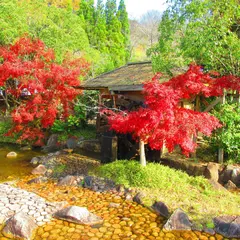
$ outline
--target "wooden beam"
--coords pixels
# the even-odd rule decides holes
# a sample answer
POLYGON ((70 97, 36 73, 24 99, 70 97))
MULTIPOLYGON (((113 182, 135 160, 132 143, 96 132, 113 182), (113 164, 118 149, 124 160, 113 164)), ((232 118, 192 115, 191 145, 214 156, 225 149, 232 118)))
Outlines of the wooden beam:
POLYGON ((222 98, 220 97, 216 98, 203 112, 208 112, 213 109, 216 105, 222 101, 222 98))

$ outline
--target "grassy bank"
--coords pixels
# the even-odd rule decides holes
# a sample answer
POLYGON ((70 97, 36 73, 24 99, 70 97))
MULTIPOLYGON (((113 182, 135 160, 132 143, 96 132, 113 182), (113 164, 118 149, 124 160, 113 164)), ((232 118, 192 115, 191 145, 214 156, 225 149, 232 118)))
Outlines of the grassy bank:
POLYGON ((149 206, 156 200, 165 202, 169 208, 173 210, 179 207, 188 213, 189 217, 201 227, 201 225, 206 225, 211 228, 212 224, 211 219, 216 216, 223 215, 240 215, 240 199, 239 195, 225 191, 218 191, 214 189, 204 177, 192 177, 185 173, 159 164, 149 163, 146 167, 142 167, 138 162, 122 160, 101 166, 97 171, 96 174, 100 176, 112 179, 119 184, 123 184, 128 187, 133 187, 147 194, 144 199, 144 203, 149 206))

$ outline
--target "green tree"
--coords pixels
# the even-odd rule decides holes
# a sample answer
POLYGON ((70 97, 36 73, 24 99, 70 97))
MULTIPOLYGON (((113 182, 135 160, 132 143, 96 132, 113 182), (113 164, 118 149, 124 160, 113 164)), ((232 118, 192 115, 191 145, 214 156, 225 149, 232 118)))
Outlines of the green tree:
POLYGON ((95 26, 95 22, 96 20, 95 15, 94 0, 82 0, 80 3, 80 7, 79 12, 80 18, 83 18, 84 20, 84 28, 88 36, 90 44, 91 44, 94 42, 95 34, 95 30, 94 32, 95 26))
POLYGON ((108 49, 106 45, 107 39, 106 19, 106 18, 103 1, 102 0, 98 0, 97 3, 96 13, 95 18, 96 16, 95 23, 94 31, 95 33, 94 46, 99 50, 104 53, 108 53, 108 49))
POLYGON ((124 0, 120 0, 120 1, 117 13, 118 20, 120 21, 121 25, 121 32, 124 38, 124 42, 126 54, 126 62, 129 59, 130 55, 130 27, 127 10, 126 11, 126 6, 124 0))
POLYGON ((240 15, 239 0, 221 0, 217 1, 211 0, 194 0, 188 1, 174 0, 170 0, 170 7, 164 12, 162 20, 159 27, 160 37, 158 44, 147 52, 152 56, 153 63, 155 70, 168 71, 172 68, 188 64, 193 61, 205 66, 208 69, 215 69, 222 74, 229 74, 239 75, 240 57, 239 44, 240 46, 239 35, 239 27, 240 15))
POLYGON ((122 65, 126 63, 126 51, 124 41, 124 37, 121 31, 121 22, 118 20, 117 15, 117 9, 116 0, 107 0, 105 9, 106 17, 107 29, 108 33, 107 46, 109 50, 112 59, 115 67, 122 65))

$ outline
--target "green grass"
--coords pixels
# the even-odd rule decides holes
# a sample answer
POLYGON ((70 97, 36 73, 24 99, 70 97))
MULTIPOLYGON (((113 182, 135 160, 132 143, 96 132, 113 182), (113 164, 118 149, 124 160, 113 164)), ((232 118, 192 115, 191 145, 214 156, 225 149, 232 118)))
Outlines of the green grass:
POLYGON ((240 199, 239 195, 225 191, 218 191, 213 189, 208 180, 203 177, 192 177, 181 171, 172 169, 162 165, 154 163, 149 163, 146 167, 142 167, 138 162, 132 161, 122 160, 101 166, 97 169, 96 174, 102 177, 105 177, 113 180, 119 184, 123 184, 128 187, 133 187, 146 193, 146 198, 144 198, 145 204, 150 206, 155 200, 162 201, 166 203, 172 211, 180 206, 185 211, 186 211, 191 219, 199 224, 211 225, 211 219, 216 216, 221 215, 240 215, 240 199))

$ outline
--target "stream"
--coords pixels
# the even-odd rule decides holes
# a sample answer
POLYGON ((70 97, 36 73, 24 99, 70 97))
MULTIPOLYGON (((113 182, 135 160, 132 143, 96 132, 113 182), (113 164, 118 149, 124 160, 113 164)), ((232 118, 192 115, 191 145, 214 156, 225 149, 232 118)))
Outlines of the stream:
POLYGON ((8 180, 11 180, 21 178, 30 174, 32 167, 30 163, 30 161, 34 156, 43 155, 39 150, 20 150, 19 146, 12 144, 0 143, 0 182, 8 180), (17 153, 17 157, 7 158, 6 156, 9 152, 13 152, 12 151, 17 153))

